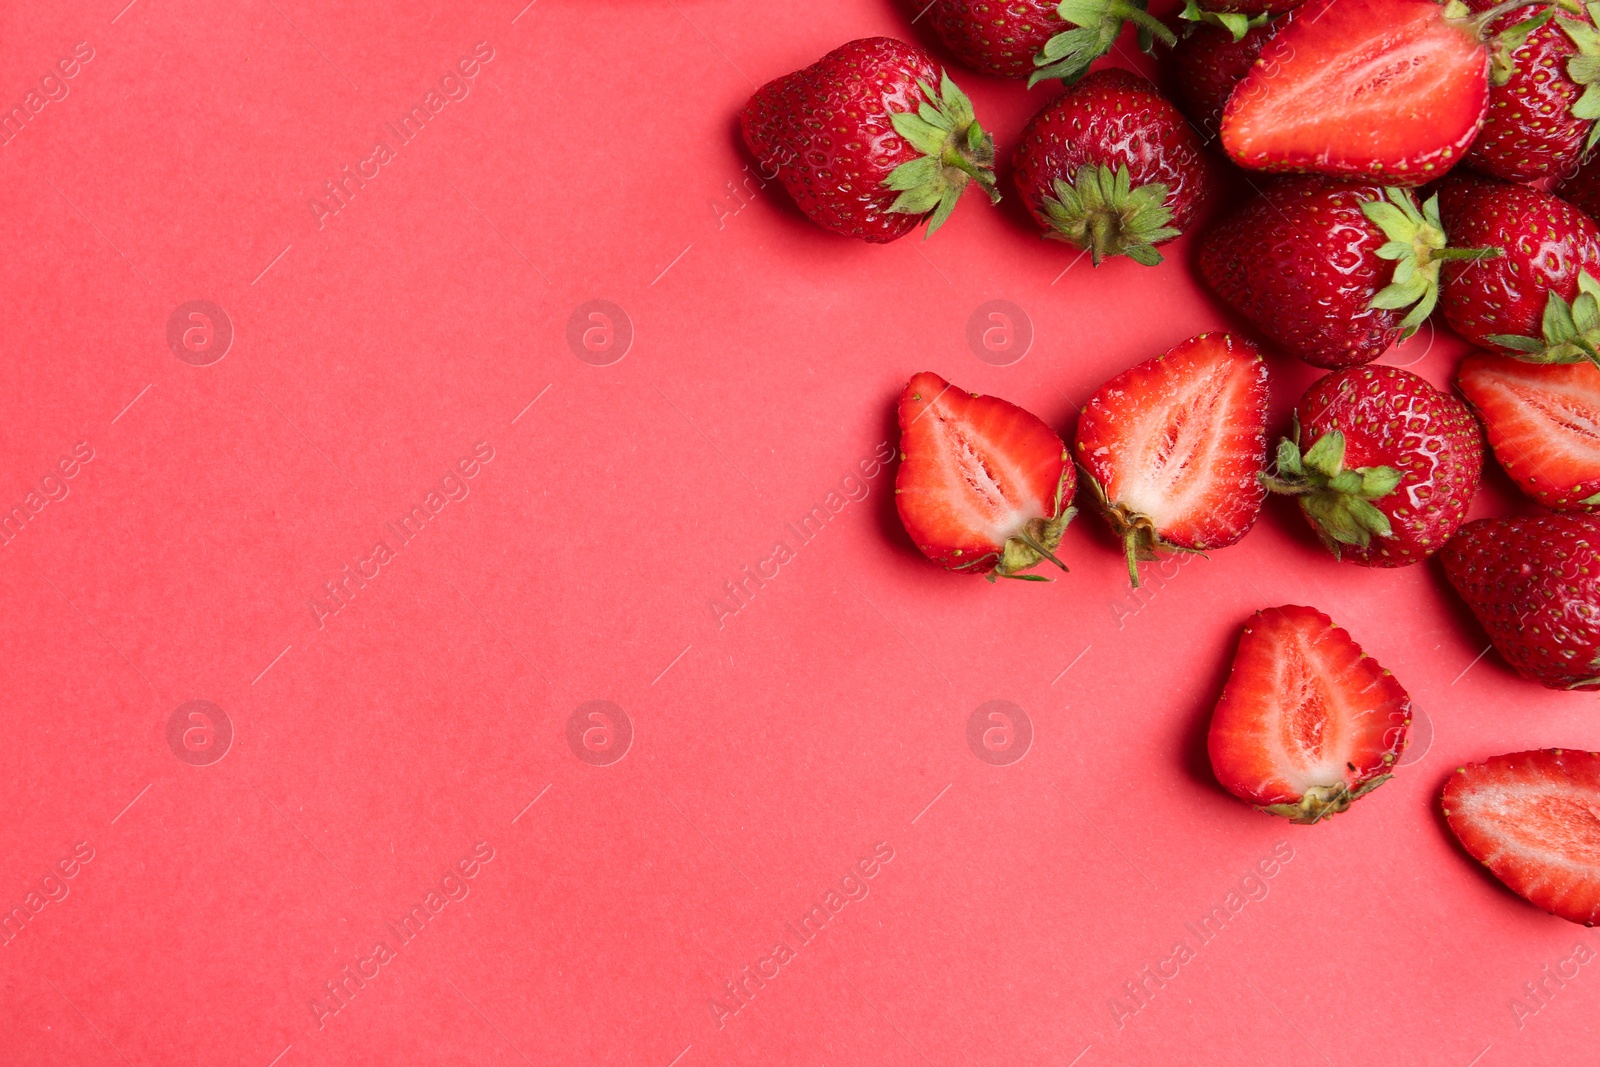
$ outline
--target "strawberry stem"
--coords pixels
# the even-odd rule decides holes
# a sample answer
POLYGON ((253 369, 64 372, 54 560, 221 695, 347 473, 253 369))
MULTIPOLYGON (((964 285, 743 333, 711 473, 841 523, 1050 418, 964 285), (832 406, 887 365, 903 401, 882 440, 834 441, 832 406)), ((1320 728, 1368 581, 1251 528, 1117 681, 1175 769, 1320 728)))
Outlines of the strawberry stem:
POLYGON ((1468 20, 1475 30, 1480 40, 1488 34, 1488 26, 1500 17, 1510 11, 1525 7, 1546 5, 1550 0, 1507 0, 1468 20))
POLYGON ((1176 35, 1159 20, 1152 16, 1144 9, 1131 4, 1118 2, 1111 5, 1109 11, 1114 16, 1131 22, 1170 48, 1177 43, 1176 35))
POLYGON ((1504 254, 1502 249, 1494 247, 1472 249, 1452 248, 1433 249, 1428 252, 1428 260, 1470 260, 1477 261, 1496 258, 1504 254))
POLYGON ((1124 545, 1127 563, 1132 586, 1137 589, 1140 585, 1138 570, 1138 561, 1140 537, 1138 531, 1135 527, 1129 526, 1124 535, 1124 545))

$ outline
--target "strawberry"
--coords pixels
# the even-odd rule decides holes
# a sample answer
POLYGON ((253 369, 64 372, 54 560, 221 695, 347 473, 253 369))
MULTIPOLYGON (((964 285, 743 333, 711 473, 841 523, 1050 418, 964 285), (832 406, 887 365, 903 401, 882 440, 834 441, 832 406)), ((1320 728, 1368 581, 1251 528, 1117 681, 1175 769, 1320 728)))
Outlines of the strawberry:
POLYGON ((1453 238, 1466 243, 1499 249, 1500 254, 1476 263, 1451 263, 1444 266, 1440 304, 1449 325, 1468 341, 1538 362, 1570 362, 1585 358, 1596 359, 1595 346, 1600 340, 1600 307, 1593 294, 1581 295, 1583 274, 1600 276, 1600 228, 1581 211, 1555 196, 1529 188, 1461 174, 1453 177, 1440 188, 1442 218, 1453 238))
POLYGON ((1541 909, 1572 922, 1593 927, 1600 918, 1600 788, 1600 753, 1553 749, 1504 754, 1455 770, 1442 790, 1441 805, 1449 827, 1466 851, 1513 891, 1541 909))
POLYGON ((1408 191, 1334 182, 1317 176, 1277 179, 1229 217, 1212 226, 1203 239, 1199 259, 1200 274, 1212 288, 1287 351, 1314 365, 1335 368, 1370 362, 1421 324, 1435 305, 1440 263, 1447 258, 1479 256, 1483 253, 1448 248, 1434 199, 1420 209, 1408 191))
POLYGON ((1457 385, 1486 426, 1490 446, 1499 462, 1524 493, 1551 509, 1561 510, 1591 510, 1600 504, 1600 369, 1589 363, 1566 365, 1536 365, 1509 360, 1485 353, 1475 353, 1463 361, 1457 373, 1457 385))
POLYGON ((1155 358, 1121 373, 1100 387, 1084 406, 1076 432, 1075 451, 1100 510, 1124 546, 1132 584, 1139 586, 1137 561, 1158 559, 1158 550, 1202 551, 1235 544, 1254 525, 1266 492, 1259 481, 1266 465, 1267 367, 1254 346, 1225 334, 1202 334, 1155 358))
POLYGON ((974 181, 995 200, 993 140, 976 121, 970 101, 921 49, 886 37, 852 40, 808 67, 768 83, 756 92, 739 116, 744 142, 766 171, 775 172, 801 211, 824 228, 879 244, 900 238, 926 219, 929 236, 948 218, 968 181, 974 181))
POLYGON ((1495 648, 1521 675, 1554 689, 1590 689, 1600 685, 1600 522, 1590 515, 1566 515, 1481 519, 1465 524, 1441 553, 1446 576, 1487 632, 1495 648))
POLYGON ((1179 112, 1146 80, 1126 70, 1107 68, 1088 75, 1034 116, 1022 134, 1013 158, 1017 188, 1046 235, 1089 251, 1096 265, 1105 257, 1124 254, 1143 265, 1155 265, 1163 259, 1154 246, 1173 240, 1192 221, 1211 182, 1200 141, 1179 112))
POLYGON ((1583 211, 1593 220, 1600 218, 1600 152, 1591 154, 1577 166, 1570 169, 1556 187, 1557 194, 1583 211))
POLYGON ((1340 812, 1384 782, 1404 748, 1411 719, 1411 699, 1397 681, 1326 615, 1310 607, 1288 605, 1259 612, 1244 627, 1230 673, 1209 726, 1208 749, 1215 776, 1226 789, 1259 809, 1306 825, 1340 812))
POLYGON ((1253 169, 1306 172, 1413 187, 1440 176, 1462 158, 1483 123, 1489 102, 1490 51, 1482 39, 1481 23, 1501 12, 1469 17, 1461 4, 1442 5, 1431 0, 1312 0, 1264 47, 1256 64, 1231 95, 1222 120, 1222 145, 1238 164, 1253 169))
POLYGON ((1440 549, 1457 530, 1478 487, 1482 466, 1482 447, 1477 424, 1464 404, 1411 372, 1382 364, 1345 369, 1322 377, 1307 390, 1296 408, 1294 438, 1279 443, 1276 474, 1263 480, 1271 491, 1296 495, 1306 518, 1333 556, 1370 566, 1394 567, 1412 564, 1440 549))
POLYGON ((1007 77, 1029 76, 1029 87, 1053 77, 1073 82, 1087 72, 1092 62, 1110 51, 1127 22, 1138 26, 1141 48, 1150 52, 1155 38, 1170 46, 1176 40, 1170 30, 1146 12, 1147 0, 902 0, 902 7, 914 15, 914 21, 927 21, 937 36, 964 63, 981 72, 1007 77))
POLYGON ((1203 24, 1192 27, 1173 49, 1165 68, 1173 99, 1199 131, 1205 143, 1209 144, 1218 136, 1223 110, 1237 83, 1248 73, 1267 42, 1279 26, 1287 22, 1287 17, 1275 22, 1253 21, 1239 36, 1225 26, 1203 24))
POLYGON ((923 372, 911 377, 900 399, 898 413, 902 435, 901 462, 896 479, 896 503, 904 528, 924 554, 949 570, 1041 581, 1041 576, 1020 574, 1045 559, 1066 570, 1053 553, 1074 513, 1075 474, 1062 441, 1042 420, 1005 400, 960 391, 933 373, 923 372))
MULTIPOLYGON (((1466 166, 1507 181, 1524 182, 1570 171, 1600 133, 1593 119, 1600 116, 1600 89, 1588 90, 1600 80, 1600 36, 1587 13, 1568 14, 1553 7, 1540 7, 1530 18, 1527 11, 1514 11, 1501 16, 1490 27, 1496 35, 1490 104, 1486 120, 1466 159, 1466 166)), ((1470 9, 1484 12, 1499 0, 1465 0, 1470 9)))

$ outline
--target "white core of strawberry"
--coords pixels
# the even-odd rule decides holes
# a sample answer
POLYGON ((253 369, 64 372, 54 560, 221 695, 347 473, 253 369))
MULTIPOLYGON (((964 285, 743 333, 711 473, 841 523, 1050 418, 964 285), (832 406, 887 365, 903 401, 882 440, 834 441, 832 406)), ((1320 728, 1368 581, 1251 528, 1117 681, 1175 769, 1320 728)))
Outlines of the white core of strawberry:
POLYGON ((1044 517, 1039 508, 1025 497, 1022 487, 1028 485, 1025 472, 1004 460, 1007 443, 972 434, 970 427, 950 418, 936 406, 931 406, 925 416, 934 420, 933 428, 938 437, 937 453, 945 457, 952 471, 971 491, 948 499, 947 503, 960 525, 983 533, 996 548, 1024 531, 1030 519, 1044 517))
POLYGON ((1125 438, 1127 442, 1115 457, 1117 502, 1128 512, 1148 517, 1159 530, 1205 509, 1216 485, 1214 472, 1221 469, 1239 443, 1235 436, 1217 432, 1245 402, 1250 378, 1237 373, 1231 364, 1217 361, 1202 374, 1164 376, 1160 395, 1149 398, 1136 409, 1141 417, 1125 438))
POLYGON ((1315 663, 1320 658, 1316 647, 1297 636, 1282 649, 1272 690, 1280 700, 1270 711, 1266 741, 1277 748, 1274 763, 1284 783, 1302 796, 1311 788, 1351 783, 1355 776, 1348 765, 1354 761, 1358 767, 1371 757, 1356 751, 1359 738, 1368 732, 1366 718, 1387 715, 1376 708, 1382 699, 1372 684, 1357 693, 1343 693, 1351 678, 1329 670, 1330 665, 1315 663))
POLYGON ((1555 785, 1513 781, 1481 782, 1455 800, 1450 814, 1463 817, 1490 831, 1496 846, 1494 852, 1480 858, 1489 865, 1504 862, 1592 872, 1600 868, 1600 793, 1570 784, 1555 785))

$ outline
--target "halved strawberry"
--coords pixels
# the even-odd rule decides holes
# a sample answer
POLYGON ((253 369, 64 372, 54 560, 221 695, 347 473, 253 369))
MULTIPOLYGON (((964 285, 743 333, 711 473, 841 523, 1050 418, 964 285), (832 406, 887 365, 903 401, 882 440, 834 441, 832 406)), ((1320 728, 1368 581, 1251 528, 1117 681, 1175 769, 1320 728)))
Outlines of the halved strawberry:
POLYGON ((1411 719, 1411 699, 1397 681, 1326 615, 1310 607, 1289 605, 1258 612, 1244 627, 1229 678, 1209 725, 1208 748, 1214 773, 1225 788, 1264 811, 1308 824, 1341 812, 1390 777, 1390 770, 1404 748, 1411 719))
POLYGON ((1138 562, 1159 559, 1158 550, 1206 550, 1235 544, 1254 524, 1265 495, 1260 479, 1266 464, 1267 368, 1259 352, 1246 341, 1223 334, 1203 334, 1182 343, 1164 355, 1126 370, 1101 386, 1085 405, 1076 433, 1076 454, 1100 509, 1125 547, 1130 578, 1138 586, 1138 562))
POLYGON ((1447 781, 1440 800, 1448 825, 1465 849, 1510 889, 1539 908, 1572 922, 1593 926, 1600 920, 1600 753, 1557 749, 1509 753, 1458 769, 1447 781))
POLYGON ((1593 364, 1529 364, 1481 352, 1466 357, 1458 371, 1457 386, 1482 418, 1495 458, 1528 496, 1555 510, 1593 510, 1600 502, 1600 369, 1593 364))
POLYGON ((1440 176, 1461 159, 1485 120, 1489 98, 1490 53, 1480 37, 1480 19, 1447 17, 1455 11, 1432 0, 1311 0, 1263 49, 1253 69, 1235 88, 1222 118, 1222 142, 1229 155, 1243 167, 1267 170, 1309 172, 1392 185, 1417 185, 1440 176))
POLYGON ((1042 581, 1040 576, 1019 574, 1045 559, 1066 570, 1053 554, 1074 512, 1075 473, 1061 439, 1039 418, 1008 401, 959 390, 929 371, 912 376, 899 402, 898 415, 902 434, 901 461, 896 478, 896 505, 905 528, 924 554, 949 570, 1042 581))

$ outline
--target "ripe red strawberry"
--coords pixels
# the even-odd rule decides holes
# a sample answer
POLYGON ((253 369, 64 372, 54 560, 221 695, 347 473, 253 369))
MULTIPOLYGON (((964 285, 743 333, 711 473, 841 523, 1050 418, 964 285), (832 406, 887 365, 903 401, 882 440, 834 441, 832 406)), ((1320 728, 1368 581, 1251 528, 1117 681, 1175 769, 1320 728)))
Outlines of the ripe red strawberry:
POLYGON ((914 16, 914 21, 928 23, 939 38, 963 63, 985 73, 1009 77, 1029 76, 1029 87, 1044 79, 1059 78, 1071 82, 1082 76, 1094 60, 1108 53, 1128 21, 1138 26, 1141 47, 1150 52, 1154 38, 1173 45, 1173 33, 1145 11, 1147 0, 931 0, 902 0, 902 7, 914 16))
POLYGON ((1600 753, 1551 749, 1504 754, 1455 770, 1444 787, 1440 801, 1449 826, 1465 850, 1515 893, 1542 909, 1569 921, 1593 927, 1600 918, 1600 779, 1600 753))
POLYGON ((1525 494, 1554 510, 1591 510, 1600 504, 1600 369, 1589 363, 1566 365, 1535 365, 1506 359, 1486 353, 1474 353, 1464 360, 1458 371, 1457 385, 1483 421, 1495 456, 1525 494))
POLYGON ((1411 718, 1411 699, 1397 681, 1325 614, 1308 607, 1288 605, 1259 612, 1244 627, 1230 675, 1212 717, 1208 738, 1209 758, 1218 781, 1233 794, 1265 811, 1306 825, 1340 812, 1387 780, 1405 745, 1411 718))
POLYGON ((848 42, 809 67, 769 82, 756 92, 739 116, 744 140, 765 171, 775 172, 801 211, 824 228, 879 244, 901 238, 926 218, 929 236, 947 219, 970 179, 995 199, 992 139, 976 121, 970 101, 921 49, 889 38, 877 37, 848 42))
POLYGON ((1477 425, 1465 405, 1413 373, 1383 364, 1336 371, 1318 380, 1306 391, 1295 411, 1295 439, 1280 442, 1276 475, 1265 480, 1271 491, 1297 495, 1304 516, 1335 557, 1371 566, 1394 567, 1415 563, 1438 550, 1455 534, 1478 487, 1482 466, 1482 445, 1477 425))
POLYGON ((1040 576, 1019 574, 1045 559, 1066 570, 1053 554, 1074 512, 1075 473, 1062 441, 1041 419, 1005 400, 963 392, 929 371, 912 376, 898 403, 902 461, 896 475, 896 503, 904 528, 924 554, 949 570, 1041 581, 1040 576))
POLYGON ((1215 224, 1204 236, 1199 257, 1200 273, 1207 283, 1283 349, 1314 365, 1334 368, 1369 362, 1416 329, 1436 303, 1439 263, 1447 257, 1477 254, 1448 248, 1433 199, 1420 209, 1408 191, 1342 183, 1318 177, 1276 179, 1231 216, 1215 224))
POLYGON ((1048 235, 1090 252, 1096 265, 1106 257, 1124 254, 1144 265, 1155 265, 1163 259, 1154 246, 1173 240, 1193 219, 1211 183, 1201 143, 1180 113, 1146 80, 1126 70, 1107 68, 1088 75, 1033 117, 1021 136, 1013 158, 1016 185, 1029 209, 1048 235))
POLYGON ((1223 26, 1202 24, 1194 26, 1175 46, 1164 68, 1172 90, 1172 98, 1199 131, 1205 143, 1210 144, 1219 134, 1223 110, 1236 85, 1250 70, 1267 42, 1279 26, 1287 23, 1287 16, 1275 22, 1257 22, 1246 27, 1242 35, 1236 36, 1232 29, 1223 26))
POLYGON ((1592 296, 1580 297, 1580 281, 1585 272, 1600 278, 1600 228, 1581 211, 1555 196, 1524 187, 1461 174, 1444 183, 1440 193, 1442 219, 1453 239, 1462 243, 1499 249, 1502 254, 1474 263, 1451 263, 1444 266, 1440 305, 1451 328, 1471 342, 1538 362, 1569 362, 1592 357, 1600 335, 1600 308, 1592 296))
POLYGON ((1229 101, 1222 120, 1222 141, 1229 155, 1242 166, 1264 170, 1310 172, 1395 185, 1418 185, 1440 176, 1462 158, 1483 123, 1488 106, 1490 55, 1475 18, 1450 18, 1451 9, 1432 0, 1311 0, 1264 48, 1253 70, 1241 81, 1229 101))
POLYGON ((1130 577, 1138 587, 1138 561, 1159 559, 1158 550, 1205 550, 1233 545, 1253 526, 1265 495, 1260 479, 1266 462, 1267 367, 1254 346, 1225 334, 1202 334, 1155 358, 1121 373, 1100 387, 1082 409, 1074 450, 1102 513, 1125 548, 1130 577))
MULTIPOLYGON (((1488 115, 1467 157, 1467 166, 1508 181, 1525 182, 1570 171, 1600 132, 1593 121, 1600 113, 1600 88, 1583 104, 1578 104, 1589 86, 1600 80, 1600 35, 1586 13, 1559 12, 1552 6, 1511 11, 1489 25, 1495 36, 1493 74, 1488 115)), ((1486 11, 1500 0, 1465 0, 1473 11, 1486 11)))
POLYGON ((1484 519, 1465 524, 1441 553, 1446 575, 1487 632, 1495 648, 1521 675, 1554 689, 1591 689, 1600 685, 1600 522, 1590 515, 1569 515, 1484 519))

